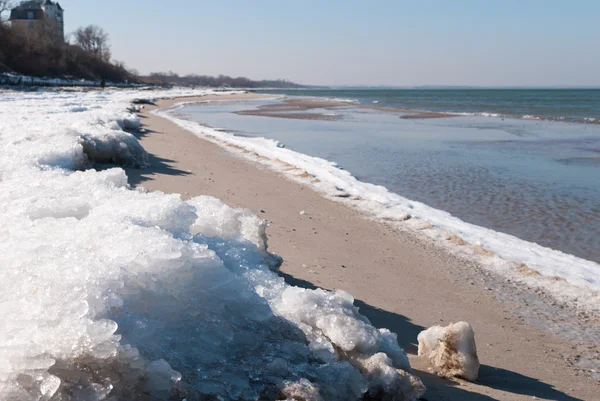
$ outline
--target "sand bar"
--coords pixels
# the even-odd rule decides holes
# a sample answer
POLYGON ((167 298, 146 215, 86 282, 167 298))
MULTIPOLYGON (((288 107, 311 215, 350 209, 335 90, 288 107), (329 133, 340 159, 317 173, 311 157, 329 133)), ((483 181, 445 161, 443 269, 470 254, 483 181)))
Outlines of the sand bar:
POLYGON ((315 111, 319 109, 335 110, 339 108, 355 107, 392 113, 398 113, 402 119, 422 119, 443 118, 456 117, 456 114, 429 111, 366 105, 360 105, 355 103, 335 100, 312 98, 292 97, 283 99, 280 103, 271 103, 260 106, 254 109, 235 112, 234 114, 278 118, 318 120, 332 121, 342 119, 342 115, 327 113, 321 113, 315 111))
MULTIPOLYGON (((164 108, 181 101, 214 100, 209 97, 158 101, 156 106, 147 107, 141 115, 146 131, 139 134, 141 143, 150 155, 151 167, 140 170, 128 169, 131 184, 149 189, 181 194, 186 199, 200 194, 216 196, 232 206, 250 208, 260 216, 272 222, 269 232, 270 250, 284 257, 281 273, 292 284, 308 287, 340 288, 353 294, 362 313, 378 327, 386 327, 398 334, 400 344, 410 354, 411 364, 428 388, 426 400, 531 400, 533 396, 550 400, 596 400, 600 391, 600 384, 576 372, 572 366, 572 344, 528 323, 510 311, 515 305, 500 302, 494 290, 485 287, 486 280, 464 281, 465 271, 476 267, 410 235, 368 220, 360 213, 341 204, 327 200, 312 190, 228 152, 219 146, 197 137, 167 120, 149 113, 156 107, 164 108), (437 324, 445 325, 460 320, 469 321, 474 326, 482 366, 477 384, 439 379, 427 372, 427 363, 416 356, 416 336, 423 328, 437 324)), ((226 97, 230 99, 248 99, 255 96, 249 94, 226 97)))

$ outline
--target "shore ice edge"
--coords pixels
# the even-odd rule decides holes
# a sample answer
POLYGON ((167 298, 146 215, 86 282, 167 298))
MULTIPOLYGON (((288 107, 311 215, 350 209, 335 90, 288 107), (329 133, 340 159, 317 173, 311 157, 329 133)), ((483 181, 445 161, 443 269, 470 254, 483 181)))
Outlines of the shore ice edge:
POLYGON ((449 250, 476 260, 484 267, 506 278, 548 291, 558 301, 596 313, 600 313, 600 264, 584 259, 503 233, 465 222, 449 213, 406 198, 390 191, 385 187, 358 180, 349 172, 340 168, 333 162, 293 151, 277 141, 268 138, 235 136, 223 129, 207 127, 176 115, 188 102, 180 102, 168 108, 153 111, 153 113, 168 119, 190 132, 224 147, 230 151, 265 165, 289 178, 309 185, 330 199, 367 212, 377 220, 386 222, 402 230, 408 230, 424 235, 449 250))
POLYGON ((100 172, 89 168, 97 161, 143 166, 148 156, 135 137, 123 130, 140 126, 139 117, 125 110, 136 97, 151 98, 206 94, 210 91, 173 91, 37 92, 4 92, 0 101, 0 348, 0 400, 110 400, 133 399, 278 399, 335 400, 370 399, 411 400, 423 395, 424 387, 412 371, 394 333, 373 327, 358 310, 351 295, 342 291, 308 290, 288 285, 273 271, 278 259, 267 251, 265 222, 248 210, 230 208, 217 199, 203 196, 182 202, 181 196, 131 190, 124 170, 115 167, 100 172))

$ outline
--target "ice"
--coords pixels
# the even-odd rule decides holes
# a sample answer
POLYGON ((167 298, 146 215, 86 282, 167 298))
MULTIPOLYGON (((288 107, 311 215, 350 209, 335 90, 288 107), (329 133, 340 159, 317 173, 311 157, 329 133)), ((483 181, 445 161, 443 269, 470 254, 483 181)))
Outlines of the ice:
POLYGON ((127 130, 139 125, 138 117, 125 111, 134 99, 206 94, 212 92, 177 90, 171 92, 137 91, 3 93, 0 105, 0 352, 0 400, 114 400, 118 399, 193 400, 206 399, 241 400, 290 398, 294 399, 357 400, 372 397, 402 400, 417 399, 424 391, 392 333, 375 329, 353 304, 353 297, 342 291, 311 290, 289 286, 275 271, 282 259, 268 252, 267 223, 248 210, 231 208, 215 198, 201 196, 184 202, 179 195, 131 190, 124 171, 109 165, 144 165, 145 151, 127 130), (109 163, 98 171, 90 168, 96 163, 109 163))
POLYGON ((324 401, 319 392, 318 388, 314 386, 311 382, 305 379, 301 379, 296 382, 289 382, 285 383, 282 389, 281 393, 285 398, 285 400, 319 401, 324 401))
POLYGON ((477 379, 480 365, 477 354, 474 332, 470 324, 466 322, 458 322, 445 327, 439 326, 434 326, 422 332, 418 335, 418 355, 426 357, 431 364, 433 371, 438 375, 449 378, 460 377, 472 381, 477 379))
POLYGON ((235 209, 231 208, 216 198, 207 196, 202 196, 192 199, 188 203, 203 211, 196 216, 198 216, 192 227, 192 234, 201 234, 207 237, 220 237, 224 239, 237 238, 245 238, 257 247, 262 252, 267 252, 267 240, 266 231, 267 223, 263 220, 259 218, 252 212, 246 209, 235 209))
MULTIPOLYGON (((88 164, 99 163, 125 165, 140 167, 147 165, 147 155, 145 151, 139 144, 133 135, 120 132, 118 136, 109 134, 103 136, 99 138, 98 136, 92 137, 88 135, 81 135, 79 141, 83 151, 87 158, 88 164)), ((126 126, 132 126, 130 123, 126 126)))
POLYGON ((182 377, 180 373, 173 370, 166 360, 160 359, 162 360, 155 361, 149 364, 146 371, 146 376, 147 380, 144 386, 146 391, 152 394, 166 393, 162 397, 165 398, 174 386, 180 381, 182 377))
MULTIPOLYGON (((82 79, 72 79, 41 77, 36 77, 10 73, 2 73, 0 76, 0 84, 21 85, 32 86, 30 85, 51 86, 64 86, 87 87, 100 87, 102 82, 82 79)), ((106 82, 106 86, 119 87, 135 88, 143 85, 138 84, 106 82)))
POLYGON ((267 138, 238 136, 220 129, 210 128, 182 118, 175 113, 187 104, 183 102, 168 109, 154 111, 159 115, 171 120, 180 126, 241 156, 265 165, 288 178, 310 186, 331 200, 351 206, 401 230, 408 230, 426 240, 430 240, 456 254, 476 261, 482 266, 513 281, 519 282, 534 288, 540 288, 563 303, 600 313, 600 264, 555 250, 502 233, 463 221, 442 210, 436 209, 389 191, 385 187, 360 181, 349 172, 340 168, 333 162, 280 147, 278 142, 267 138), (521 273, 521 265, 526 265, 535 275, 521 273))
POLYGON ((394 366, 400 369, 406 370, 410 370, 410 364, 407 356, 403 349, 399 347, 396 333, 392 333, 387 329, 383 328, 379 330, 381 334, 381 342, 379 346, 380 351, 385 353, 389 357, 390 357, 394 366))

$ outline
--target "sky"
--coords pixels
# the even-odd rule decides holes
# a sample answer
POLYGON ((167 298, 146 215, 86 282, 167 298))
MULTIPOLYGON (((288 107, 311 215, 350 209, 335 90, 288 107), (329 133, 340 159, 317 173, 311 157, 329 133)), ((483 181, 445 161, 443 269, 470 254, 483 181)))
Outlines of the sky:
POLYGON ((182 74, 247 76, 252 79, 288 79, 298 83, 320 85, 368 85, 391 86, 440 85, 508 86, 600 86, 600 0, 453 0, 386 1, 346 0, 299 1, 291 0, 194 0, 105 0, 99 1, 59 0, 65 11, 66 32, 90 24, 99 25, 109 33, 114 58, 143 73, 169 70, 182 74))

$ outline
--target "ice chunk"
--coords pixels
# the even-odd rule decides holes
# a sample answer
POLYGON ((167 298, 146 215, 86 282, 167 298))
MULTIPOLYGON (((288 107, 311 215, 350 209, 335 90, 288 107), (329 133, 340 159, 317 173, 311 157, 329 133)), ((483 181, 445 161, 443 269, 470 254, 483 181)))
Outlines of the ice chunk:
POLYGON ((393 400, 410 400, 417 399, 425 393, 425 387, 420 380, 405 370, 394 368, 392 360, 385 353, 381 352, 370 356, 361 355, 350 357, 350 362, 359 369, 366 378, 368 382, 368 399, 393 400))
POLYGON ((201 196, 189 200, 188 203, 196 207, 197 219, 191 229, 192 234, 201 234, 207 237, 236 238, 242 238, 254 244, 260 251, 267 252, 266 222, 247 209, 235 209, 228 206, 217 198, 206 196, 201 196))
POLYGON ((186 202, 196 208, 196 214, 197 218, 191 229, 192 234, 200 234, 205 237, 218 237, 226 239, 234 239, 247 241, 256 246, 259 252, 263 254, 267 261, 273 269, 278 267, 283 260, 276 255, 268 253, 268 248, 266 231, 268 224, 265 220, 261 219, 251 211, 247 209, 235 209, 230 207, 218 199, 210 196, 201 196, 192 199, 186 202))
POLYGON ((381 340, 379 332, 371 325, 366 318, 358 313, 358 309, 353 305, 354 299, 347 293, 343 291, 328 292, 320 289, 310 290, 289 286, 282 292, 281 297, 272 303, 276 312, 295 322, 302 323, 305 331, 309 336, 323 336, 338 348, 344 351, 355 351, 369 353, 376 351, 381 340))
POLYGON ((379 351, 384 353, 391 358, 394 367, 403 370, 410 371, 410 365, 409 360, 405 352, 398 344, 397 338, 397 334, 389 331, 388 329, 383 328, 379 330, 381 334, 381 342, 379 347, 379 351))
POLYGON ((314 384, 309 381, 305 379, 301 379, 294 382, 286 382, 281 390, 281 394, 286 400, 295 401, 324 401, 319 392, 318 388, 314 384))
POLYGON ((470 324, 466 322, 459 322, 445 327, 439 326, 434 326, 422 332, 418 335, 418 355, 426 357, 432 365, 432 369, 437 375, 448 378, 459 377, 472 381, 477 380, 480 364, 477 355, 474 332, 470 324))
POLYGON ((40 391, 42 395, 45 399, 50 399, 56 392, 60 386, 61 380, 54 376, 50 375, 44 379, 40 384, 40 391))
POLYGON ((88 135, 83 135, 79 137, 79 142, 89 162, 94 163, 114 164, 128 166, 141 167, 148 164, 148 157, 145 151, 134 136, 125 132, 114 130, 116 131, 104 133, 102 136, 96 135, 92 136, 88 135))
POLYGON ((161 393, 168 394, 176 384, 180 381, 182 377, 180 373, 173 370, 165 360, 161 359, 162 360, 155 361, 149 364, 146 370, 146 378, 145 389, 152 394, 159 394, 161 393))

